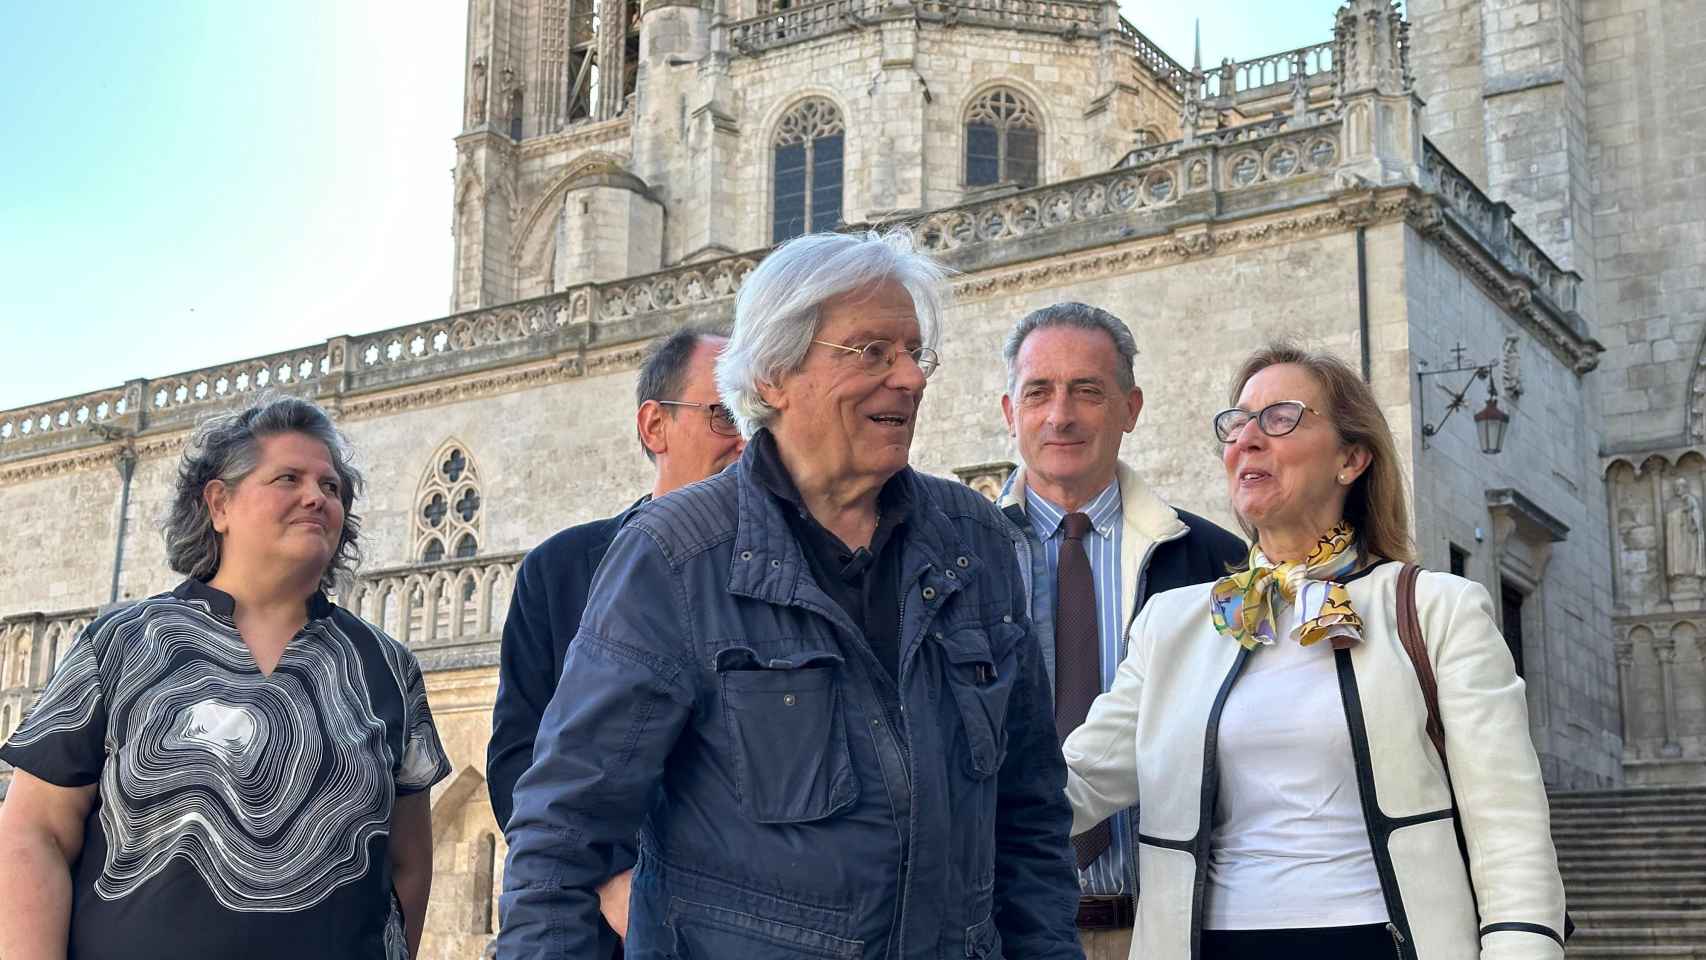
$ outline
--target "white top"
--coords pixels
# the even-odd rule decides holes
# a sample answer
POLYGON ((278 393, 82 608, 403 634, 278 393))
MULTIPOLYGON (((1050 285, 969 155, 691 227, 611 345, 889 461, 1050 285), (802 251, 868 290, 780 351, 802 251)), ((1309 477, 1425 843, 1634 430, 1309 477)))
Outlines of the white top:
POLYGON ((1305 648, 1289 637, 1296 620, 1292 607, 1282 602, 1276 611, 1278 642, 1255 649, 1228 696, 1218 729, 1219 782, 1209 864, 1205 922, 1206 929, 1265 929, 1361 925, 1389 920, 1361 807, 1353 754, 1330 642, 1323 640, 1305 648))

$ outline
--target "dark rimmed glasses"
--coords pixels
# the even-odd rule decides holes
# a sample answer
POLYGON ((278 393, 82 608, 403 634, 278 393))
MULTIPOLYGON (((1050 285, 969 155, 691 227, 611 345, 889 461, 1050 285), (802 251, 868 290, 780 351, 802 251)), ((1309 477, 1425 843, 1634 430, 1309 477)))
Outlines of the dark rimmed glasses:
POLYGON ((1302 421, 1305 411, 1324 418, 1322 413, 1301 401, 1285 400, 1269 404, 1257 412, 1234 408, 1221 411, 1213 418, 1213 427, 1218 440, 1223 443, 1234 443, 1245 426, 1253 420, 1264 435, 1272 437, 1283 437, 1295 431, 1302 421))
POLYGON ((739 436, 738 424, 729 408, 721 403, 707 403, 673 400, 657 400, 657 404, 664 405, 703 408, 711 431, 719 436, 734 437, 739 436))
POLYGON ((860 359, 862 369, 869 374, 881 374, 890 369, 902 353, 911 356, 925 378, 929 378, 939 367, 940 361, 937 353, 926 346, 904 351, 890 340, 874 340, 861 347, 851 347, 813 338, 812 342, 857 355, 860 359))

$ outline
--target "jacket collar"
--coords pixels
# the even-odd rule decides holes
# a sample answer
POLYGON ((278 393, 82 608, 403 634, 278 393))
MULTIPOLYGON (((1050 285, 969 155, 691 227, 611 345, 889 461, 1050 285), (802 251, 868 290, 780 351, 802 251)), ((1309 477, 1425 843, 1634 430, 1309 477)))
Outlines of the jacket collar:
MULTIPOLYGON (((1154 493, 1133 468, 1122 460, 1116 463, 1116 479, 1119 485, 1124 539, 1145 544, 1172 539, 1188 531, 1175 509, 1154 493)), ((1026 470, 1021 464, 1009 479, 998 501, 1000 507, 1011 518, 1023 518, 1026 512, 1026 470)))
MULTIPOLYGON (((758 479, 763 445, 756 436, 732 469, 737 490, 736 527, 728 588, 733 593, 772 603, 836 607, 813 581, 801 545, 796 541, 783 514, 784 502, 758 479)), ((899 548, 903 549, 903 580, 908 583, 927 565, 943 571, 953 563, 958 577, 940 586, 950 593, 976 574, 982 563, 960 540, 956 528, 919 481, 912 468, 907 467, 896 473, 885 488, 885 498, 908 505, 908 522, 897 532, 899 548)))

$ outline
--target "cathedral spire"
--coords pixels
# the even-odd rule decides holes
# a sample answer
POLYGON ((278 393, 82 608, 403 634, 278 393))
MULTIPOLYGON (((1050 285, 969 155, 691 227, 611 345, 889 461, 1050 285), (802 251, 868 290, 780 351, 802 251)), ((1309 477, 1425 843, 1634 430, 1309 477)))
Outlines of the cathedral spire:
POLYGON ((1201 45, 1200 38, 1200 17, 1195 20, 1195 39, 1192 72, 1198 74, 1202 73, 1201 45))

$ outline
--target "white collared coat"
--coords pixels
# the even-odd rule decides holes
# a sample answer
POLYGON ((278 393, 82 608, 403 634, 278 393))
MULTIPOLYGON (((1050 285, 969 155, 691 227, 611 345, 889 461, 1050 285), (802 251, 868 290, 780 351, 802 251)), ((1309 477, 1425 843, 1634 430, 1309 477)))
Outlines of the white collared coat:
MULTIPOLYGON (((1490 596, 1480 584, 1446 574, 1422 573, 1415 592, 1424 638, 1437 679, 1452 785, 1426 732, 1426 703, 1397 631, 1396 578, 1401 565, 1389 562, 1347 584, 1353 606, 1365 622, 1363 642, 1334 655, 1345 714, 1320 720, 1348 723, 1364 811, 1391 918, 1396 954, 1404 960, 1552 960, 1563 957, 1564 893, 1549 829, 1549 808, 1528 726, 1524 687, 1494 618, 1490 596), (1453 815, 1461 820, 1469 858, 1468 872, 1454 834, 1453 815)), ((1112 689, 1094 702, 1086 721, 1062 746, 1070 769, 1067 791, 1075 812, 1074 831, 1085 829, 1117 810, 1137 805, 1140 891, 1131 960, 1194 960, 1198 957, 1215 801, 1216 729, 1221 709, 1249 653, 1212 628, 1209 583, 1158 594, 1129 627, 1128 650, 1112 689)), ((1276 890, 1273 896, 1307 898, 1311 892, 1276 890)))

